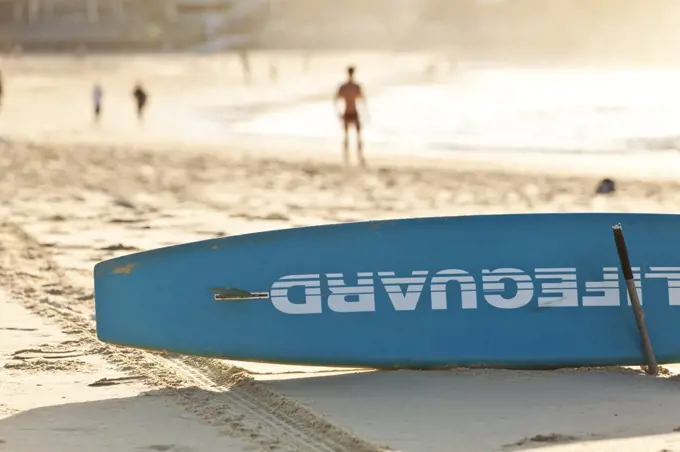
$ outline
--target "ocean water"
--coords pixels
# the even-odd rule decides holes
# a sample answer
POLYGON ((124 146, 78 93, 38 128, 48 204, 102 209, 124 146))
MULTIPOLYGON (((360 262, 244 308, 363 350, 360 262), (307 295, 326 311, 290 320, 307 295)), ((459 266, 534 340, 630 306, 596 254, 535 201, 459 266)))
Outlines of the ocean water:
MULTIPOLYGON (((388 143, 420 149, 451 149, 518 150, 544 152, 629 152, 644 150, 680 149, 680 69, 567 69, 485 68, 462 69, 454 74, 444 74, 427 83, 380 86, 374 82, 365 86, 370 116, 365 119, 364 133, 367 143, 388 143)), ((333 86, 329 88, 328 99, 294 102, 244 118, 232 118, 228 125, 230 133, 317 139, 339 139, 341 135, 340 123, 334 112, 331 100, 333 86)))

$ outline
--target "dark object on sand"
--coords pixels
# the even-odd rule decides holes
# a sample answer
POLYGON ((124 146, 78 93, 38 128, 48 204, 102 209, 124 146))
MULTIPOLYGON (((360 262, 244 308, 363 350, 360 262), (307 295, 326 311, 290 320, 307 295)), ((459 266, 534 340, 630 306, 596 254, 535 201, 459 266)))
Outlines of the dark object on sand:
POLYGON ((612 179, 606 178, 600 181, 597 186, 596 190, 596 194, 607 194, 612 193, 616 191, 616 187, 615 183, 612 179))
POLYGON ((137 114, 139 119, 142 119, 143 113, 147 103, 148 96, 146 92, 141 85, 141 84, 137 83, 132 95, 135 97, 137 108, 137 114))

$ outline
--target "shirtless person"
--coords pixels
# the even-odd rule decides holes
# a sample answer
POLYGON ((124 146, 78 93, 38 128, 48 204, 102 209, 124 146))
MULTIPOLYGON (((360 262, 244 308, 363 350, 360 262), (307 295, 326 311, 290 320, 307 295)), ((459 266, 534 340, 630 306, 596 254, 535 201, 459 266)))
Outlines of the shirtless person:
POLYGON ((351 66, 347 68, 348 80, 339 87, 335 97, 335 101, 337 110, 344 127, 343 155, 345 164, 349 164, 349 143, 348 132, 351 125, 355 127, 357 138, 357 148, 358 158, 361 165, 365 167, 365 162, 363 154, 361 134, 361 124, 357 107, 357 103, 360 99, 365 104, 365 100, 361 85, 355 83, 354 78, 355 67, 351 66), (344 100, 345 108, 343 112, 337 107, 340 99, 344 100))

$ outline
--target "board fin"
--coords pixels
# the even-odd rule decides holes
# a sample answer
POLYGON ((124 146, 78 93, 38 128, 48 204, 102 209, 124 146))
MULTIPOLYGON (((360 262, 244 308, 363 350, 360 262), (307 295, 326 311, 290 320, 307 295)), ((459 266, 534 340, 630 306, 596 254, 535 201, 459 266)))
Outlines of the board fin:
POLYGON ((214 297, 215 301, 232 301, 256 299, 266 299, 270 297, 269 292, 251 292, 236 288, 228 287, 222 288, 210 288, 211 291, 215 292, 214 297))

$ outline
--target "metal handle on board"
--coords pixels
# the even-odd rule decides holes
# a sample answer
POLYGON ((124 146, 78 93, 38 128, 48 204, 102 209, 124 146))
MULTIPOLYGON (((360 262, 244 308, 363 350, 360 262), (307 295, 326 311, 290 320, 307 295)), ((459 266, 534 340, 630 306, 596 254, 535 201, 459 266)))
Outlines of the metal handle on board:
POLYGON ((270 297, 269 292, 251 292, 236 288, 215 288, 210 289, 217 293, 214 294, 214 301, 236 301, 258 299, 266 299, 270 297))

